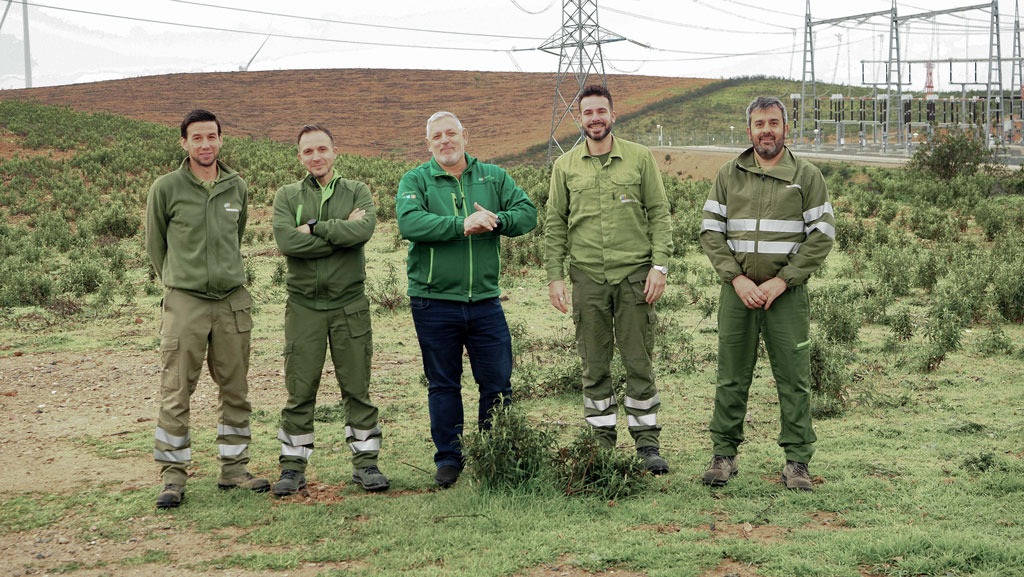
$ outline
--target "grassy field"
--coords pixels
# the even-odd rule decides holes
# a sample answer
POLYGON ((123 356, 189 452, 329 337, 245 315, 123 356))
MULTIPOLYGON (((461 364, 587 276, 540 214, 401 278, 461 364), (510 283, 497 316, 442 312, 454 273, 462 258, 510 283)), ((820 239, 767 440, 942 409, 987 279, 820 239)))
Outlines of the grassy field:
MULTIPOLYGON (((325 371, 308 494, 285 499, 216 489, 215 390, 205 375, 194 400, 194 472, 183 507, 168 512, 153 509, 158 481, 152 457, 160 290, 148 275, 137 220, 148 183, 175 164, 173 131, 111 117, 1 104, 0 134, 10 152, 0 163, 0 415, 0 454, 9 469, 0 474, 0 565, 7 574, 136 575, 213 575, 718 576, 1015 576, 1024 566, 1023 354, 1020 221, 1024 220, 1017 175, 979 172, 940 182, 926 173, 825 166, 840 231, 836 249, 811 283, 815 341, 815 426, 819 441, 811 467, 815 492, 788 492, 778 478, 785 459, 777 446, 778 406, 766 357, 756 370, 738 476, 724 488, 709 490, 699 480, 711 455, 708 432, 714 389, 718 282, 695 241, 699 211, 709 183, 668 180, 677 242, 668 291, 660 304, 656 368, 661 398, 662 450, 673 468, 669 475, 641 480, 632 494, 609 497, 597 490, 568 496, 549 474, 512 491, 488 490, 468 475, 450 490, 438 491, 432 483, 432 453, 419 353, 404 293, 404 249, 391 218, 393 181, 408 165, 345 156, 338 166, 374 183, 382 219, 367 249, 375 344, 373 397, 380 407, 385 439, 380 465, 393 481, 388 493, 367 495, 353 484, 333 371, 325 371), (117 143, 151 141, 141 151, 117 143)), ((243 249, 256 303, 252 362, 253 472, 277 478, 277 418, 285 398, 281 369, 284 289, 269 226, 268 201, 275 187, 296 177, 297 164, 287 147, 263 141, 232 140, 224 154, 254 185, 251 227, 243 249)), ((518 405, 532 425, 566 448, 584 428, 569 320, 548 305, 535 234, 506 247, 503 292, 518 361, 513 380, 518 405)), ((546 172, 522 166, 512 173, 539 205, 546 197, 546 172)), ((472 381, 466 378, 466 403, 475 403, 472 381)), ((618 452, 632 452, 624 429, 618 452)))

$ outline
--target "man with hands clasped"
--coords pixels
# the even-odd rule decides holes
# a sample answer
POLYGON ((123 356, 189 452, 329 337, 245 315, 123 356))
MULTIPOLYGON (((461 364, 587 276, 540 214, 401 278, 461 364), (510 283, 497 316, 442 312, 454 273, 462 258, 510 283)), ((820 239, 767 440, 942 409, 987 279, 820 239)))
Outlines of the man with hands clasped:
POLYGON ((744 441, 743 426, 760 337, 763 336, 778 391, 782 423, 777 443, 784 449, 787 461, 781 476, 788 489, 813 490, 807 465, 813 455, 816 438, 811 421, 809 305, 806 283, 809 276, 820 267, 833 245, 835 235, 833 212, 821 172, 807 161, 796 157, 784 144, 788 129, 785 105, 776 97, 758 97, 747 107, 748 135, 753 145, 720 169, 704 207, 700 241, 722 282, 718 318, 718 371, 714 411, 710 426, 714 456, 702 479, 706 485, 723 486, 737 473, 737 446, 744 441))

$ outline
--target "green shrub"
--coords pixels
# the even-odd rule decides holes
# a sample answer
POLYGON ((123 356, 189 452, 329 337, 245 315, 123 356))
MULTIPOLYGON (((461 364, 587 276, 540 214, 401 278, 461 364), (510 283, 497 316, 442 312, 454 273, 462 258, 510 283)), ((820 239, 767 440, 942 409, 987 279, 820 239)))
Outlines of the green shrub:
POLYGON ((912 170, 931 174, 947 182, 960 175, 970 175, 975 173, 982 164, 993 161, 992 153, 983 141, 965 132, 953 132, 940 135, 919 147, 907 166, 912 170))
POLYGON ((889 318, 889 327, 890 333, 893 339, 899 342, 907 342, 912 338, 915 328, 915 323, 908 307, 901 307, 894 312, 889 318))
POLYGON ((811 383, 812 393, 812 415, 816 418, 825 418, 839 415, 844 411, 848 400, 848 390, 852 383, 851 376, 847 367, 852 360, 852 354, 847 346, 814 335, 811 340, 810 348, 811 383))
POLYGON ((530 422, 523 411, 516 405, 497 405, 491 412, 491 428, 463 436, 463 449, 468 463, 470 476, 483 488, 501 491, 515 490, 542 480, 545 474, 550 471, 551 453, 554 443, 552 433, 530 422))
POLYGON ((857 302, 859 297, 851 286, 847 285, 825 287, 814 292, 811 297, 811 317, 817 321, 817 327, 824 335, 827 340, 837 343, 855 343, 858 339, 858 332, 863 322, 863 315, 859 309, 857 302))
POLYGON ((645 488, 650 478, 642 462, 632 452, 626 453, 602 447, 591 428, 587 427, 578 435, 568 447, 560 448, 554 458, 554 468, 559 490, 566 495, 594 496, 608 501, 633 495, 645 488))
POLYGON ((106 264, 100 260, 83 253, 72 254, 68 264, 62 270, 59 279, 60 291, 72 294, 79 297, 96 291, 109 277, 106 264))
POLYGON ((975 206, 973 214, 976 222, 982 230, 987 241, 994 241, 1008 226, 1007 208, 1004 203, 993 199, 984 199, 975 206))
POLYGON ((100 209, 95 210, 89 218, 87 228, 96 236, 101 237, 106 236, 118 238, 127 238, 133 236, 138 232, 141 225, 141 218, 136 210, 132 209, 121 200, 114 200, 102 205, 100 209))
POLYGON ((405 288, 396 266, 393 262, 389 261, 386 264, 386 270, 384 276, 378 280, 371 280, 367 287, 367 295, 371 303, 385 308, 392 312, 406 302, 405 288))
POLYGON ((946 306, 940 301, 933 306, 924 328, 925 337, 927 342, 918 361, 918 369, 927 372, 936 370, 950 353, 959 350, 961 346, 964 327, 962 317, 946 306))

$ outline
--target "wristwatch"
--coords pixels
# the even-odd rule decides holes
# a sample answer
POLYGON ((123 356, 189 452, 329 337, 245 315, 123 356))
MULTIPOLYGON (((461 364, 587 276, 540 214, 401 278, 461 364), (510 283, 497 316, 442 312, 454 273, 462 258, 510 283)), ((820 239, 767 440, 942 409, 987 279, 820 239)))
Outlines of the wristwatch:
POLYGON ((318 218, 314 218, 307 221, 306 224, 309 228, 309 232, 312 236, 313 233, 314 235, 313 230, 315 226, 318 222, 318 218))
POLYGON ((665 266, 653 265, 652 268, 657 271, 663 275, 667 276, 668 272, 668 270, 667 266, 665 266))
POLYGON ((494 232, 500 232, 503 226, 502 220, 501 220, 500 216, 496 216, 496 221, 495 223, 494 232))

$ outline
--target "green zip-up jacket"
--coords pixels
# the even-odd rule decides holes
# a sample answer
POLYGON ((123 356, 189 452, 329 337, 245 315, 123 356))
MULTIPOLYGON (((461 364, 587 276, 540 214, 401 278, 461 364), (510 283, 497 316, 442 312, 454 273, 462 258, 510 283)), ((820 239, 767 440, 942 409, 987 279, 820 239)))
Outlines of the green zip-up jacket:
POLYGON ((821 172, 811 162, 795 157, 787 147, 775 167, 764 169, 757 164, 753 148, 748 148, 734 160, 727 163, 718 172, 708 199, 704 206, 700 241, 713 266, 725 283, 742 274, 759 284, 777 276, 791 286, 804 284, 812 273, 820 267, 833 246, 835 235, 833 210, 821 172))
POLYGON ((368 186, 364 183, 339 177, 335 174, 328 186, 321 188, 314 176, 309 173, 306 178, 282 187, 277 191, 274 202, 273 229, 276 242, 287 261, 287 289, 290 299, 305 307, 317 310, 331 310, 352 305, 363 306, 366 301, 364 285, 365 277, 364 245, 371 238, 375 225, 375 205, 368 186), (296 228, 314 218, 319 219, 311 234, 300 232, 296 228), (348 216, 356 207, 367 211, 362 219, 349 221, 348 216))
POLYGON ((240 247, 247 220, 247 185, 237 173, 218 160, 218 178, 209 189, 192 173, 187 157, 178 169, 157 179, 148 191, 146 225, 146 250, 155 271, 166 287, 178 289, 201 298, 221 300, 246 282, 240 247))
POLYGON ((409 296, 468 302, 500 296, 498 281, 500 269, 500 235, 513 237, 529 233, 536 225, 536 207, 525 193, 501 167, 481 162, 466 154, 467 166, 459 179, 447 174, 434 159, 407 172, 400 181, 396 201, 397 219, 401 237, 410 241, 407 264, 409 296), (501 221, 500 230, 465 236, 463 221, 475 210, 474 202, 497 214, 501 221))
POLYGON ((661 175, 651 152, 647 147, 613 136, 612 147, 607 162, 602 165, 599 158, 591 155, 585 141, 579 144, 556 161, 552 170, 545 226, 545 266, 548 282, 563 279, 565 257, 595 282, 616 285, 638 270, 651 265, 666 266, 672 253, 672 229, 670 211, 661 175))

